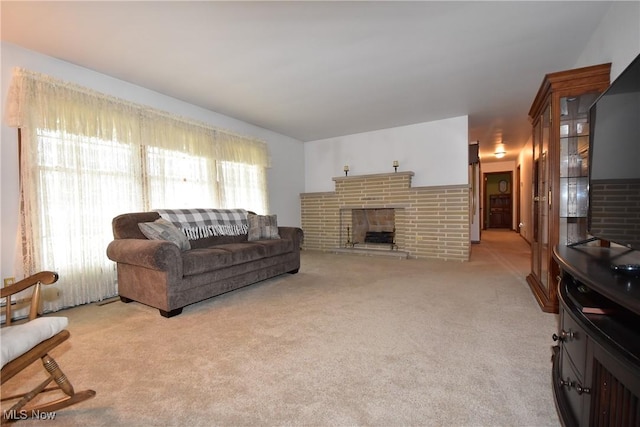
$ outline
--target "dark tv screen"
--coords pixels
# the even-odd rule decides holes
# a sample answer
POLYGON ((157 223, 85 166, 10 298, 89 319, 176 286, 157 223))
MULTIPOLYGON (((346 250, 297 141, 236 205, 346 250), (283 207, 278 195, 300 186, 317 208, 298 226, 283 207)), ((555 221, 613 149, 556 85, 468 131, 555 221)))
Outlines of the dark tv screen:
POLYGON ((594 103, 590 109, 590 138, 588 231, 594 237, 616 243, 640 251, 640 55, 638 55, 610 86, 594 103))

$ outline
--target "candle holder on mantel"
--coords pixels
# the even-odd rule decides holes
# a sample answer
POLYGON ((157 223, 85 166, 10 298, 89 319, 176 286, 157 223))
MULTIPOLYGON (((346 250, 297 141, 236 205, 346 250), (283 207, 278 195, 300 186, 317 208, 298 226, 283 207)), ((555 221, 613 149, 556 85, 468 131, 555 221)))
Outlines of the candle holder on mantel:
POLYGON ((398 168, 399 166, 399 162, 396 160, 393 161, 393 166, 396 173, 397 173, 398 168))

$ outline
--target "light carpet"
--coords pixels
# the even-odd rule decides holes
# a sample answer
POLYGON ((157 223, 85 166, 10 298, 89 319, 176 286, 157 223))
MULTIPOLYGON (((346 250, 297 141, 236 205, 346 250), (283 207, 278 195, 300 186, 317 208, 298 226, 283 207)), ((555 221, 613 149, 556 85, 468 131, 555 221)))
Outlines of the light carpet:
MULTIPOLYGON (((505 231, 487 231, 482 234, 482 243, 473 245, 470 262, 411 260, 303 251, 300 273, 271 279, 185 308, 182 314, 169 320, 160 316, 157 310, 137 303, 89 304, 53 314, 69 316, 71 338, 52 353, 77 390, 92 388, 98 393, 93 399, 57 412, 55 421, 30 420, 18 422, 22 426, 398 426, 559 426, 551 389, 551 335, 557 328, 557 315, 542 313, 524 279, 529 269, 529 247, 516 233, 505 231)), ((20 382, 39 383, 44 371, 39 363, 4 386, 6 394, 20 382)))

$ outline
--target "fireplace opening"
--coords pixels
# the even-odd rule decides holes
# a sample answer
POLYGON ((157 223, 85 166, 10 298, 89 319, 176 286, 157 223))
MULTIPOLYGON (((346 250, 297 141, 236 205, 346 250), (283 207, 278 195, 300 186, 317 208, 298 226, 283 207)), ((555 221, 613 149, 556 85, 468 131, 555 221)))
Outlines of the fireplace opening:
POLYGON ((352 240, 353 244, 389 244, 394 245, 395 237, 395 210, 392 208, 369 208, 365 209, 352 209, 352 231, 353 229, 352 240))
POLYGON ((366 231, 364 242, 367 243, 393 244, 394 242, 395 232, 386 232, 366 231))

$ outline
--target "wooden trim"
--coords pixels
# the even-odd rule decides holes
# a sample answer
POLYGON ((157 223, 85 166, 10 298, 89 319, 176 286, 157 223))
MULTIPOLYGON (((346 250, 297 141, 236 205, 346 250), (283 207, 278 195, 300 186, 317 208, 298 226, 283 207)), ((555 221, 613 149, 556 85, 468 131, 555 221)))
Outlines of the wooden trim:
MULTIPOLYGON (((575 93, 583 93, 586 88, 596 91, 604 91, 610 85, 610 75, 611 63, 605 63, 603 64, 546 74, 529 111, 529 116, 531 120, 535 120, 548 103, 547 101, 552 92, 563 91, 568 91, 568 94, 575 93)), ((567 94, 563 94, 559 96, 567 96, 567 94)))
POLYGON ((545 288, 538 280, 533 274, 529 274, 526 279, 542 311, 549 313, 558 313, 558 305, 557 294, 555 290, 551 291, 556 287, 550 287, 549 295, 545 288))

